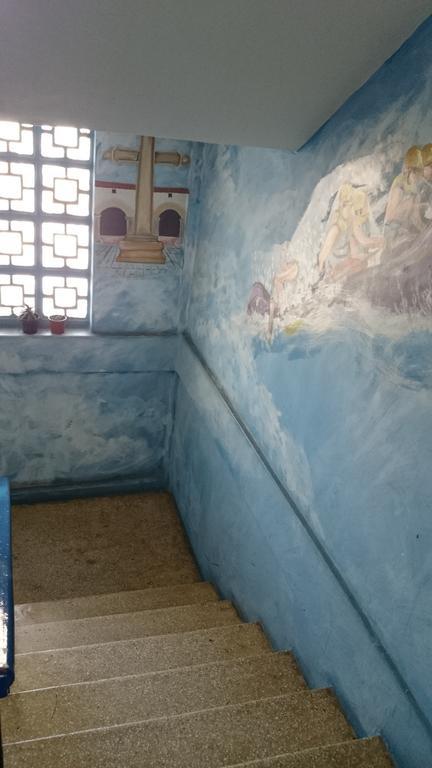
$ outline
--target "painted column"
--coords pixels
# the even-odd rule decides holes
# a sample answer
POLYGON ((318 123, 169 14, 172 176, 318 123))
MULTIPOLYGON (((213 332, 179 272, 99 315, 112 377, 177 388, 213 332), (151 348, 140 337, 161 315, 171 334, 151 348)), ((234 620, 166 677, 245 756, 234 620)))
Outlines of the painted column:
POLYGON ((142 136, 140 143, 140 150, 138 154, 138 174, 135 207, 135 231, 120 242, 120 252, 118 256, 118 261, 137 262, 165 263, 165 256, 163 250, 163 244, 152 233, 153 203, 154 148, 154 138, 142 136))

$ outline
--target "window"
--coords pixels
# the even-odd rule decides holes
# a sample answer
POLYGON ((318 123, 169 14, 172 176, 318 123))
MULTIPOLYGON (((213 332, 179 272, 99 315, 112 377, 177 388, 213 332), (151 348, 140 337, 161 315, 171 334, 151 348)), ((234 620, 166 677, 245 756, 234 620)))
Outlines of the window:
POLYGON ((43 319, 52 314, 67 314, 70 323, 80 325, 88 323, 92 204, 94 167, 93 158, 93 135, 88 129, 59 126, 34 126, 29 124, 0 121, 0 321, 2 325, 14 324, 26 304, 35 309, 43 319))

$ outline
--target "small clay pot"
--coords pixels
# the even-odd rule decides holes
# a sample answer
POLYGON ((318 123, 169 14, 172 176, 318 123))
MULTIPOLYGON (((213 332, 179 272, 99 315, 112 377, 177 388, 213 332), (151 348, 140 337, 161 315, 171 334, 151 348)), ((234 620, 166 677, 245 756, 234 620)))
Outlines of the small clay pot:
POLYGON ((55 335, 60 335, 64 333, 66 319, 67 319, 66 315, 51 315, 49 318, 49 322, 51 333, 55 335))
POLYGON ((21 322, 23 333, 28 334, 33 334, 37 333, 38 329, 39 316, 36 316, 36 318, 25 318, 21 319, 21 322))

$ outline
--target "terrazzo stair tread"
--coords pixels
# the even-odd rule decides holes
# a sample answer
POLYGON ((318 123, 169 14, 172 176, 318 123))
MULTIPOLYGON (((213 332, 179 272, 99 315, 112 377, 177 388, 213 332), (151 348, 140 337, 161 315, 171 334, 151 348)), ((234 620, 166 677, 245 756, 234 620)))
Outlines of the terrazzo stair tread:
POLYGON ((314 748, 291 754, 282 755, 278 757, 261 760, 256 760, 230 765, 229 768, 394 768, 394 764, 390 757, 382 740, 378 737, 373 737, 345 742, 339 744, 314 748))
POLYGON ((171 496, 166 493, 146 493, 121 496, 90 498, 64 502, 13 506, 15 603, 24 603, 163 586, 200 581, 200 576, 171 496))
POLYGON ((215 602, 142 611, 81 619, 25 625, 20 627, 16 639, 16 653, 49 650, 110 642, 147 636, 179 633, 239 622, 238 614, 230 602, 226 601, 215 602))
POLYGON ((225 661, 252 655, 271 653, 271 649, 260 625, 239 623, 175 634, 155 636, 68 649, 62 649, 17 655, 15 662, 15 681, 13 687, 14 692, 116 677, 126 675, 148 673, 218 661, 225 661))
POLYGON ((24 624, 41 623, 116 614, 199 603, 207 603, 220 600, 213 586, 206 582, 195 582, 190 584, 111 593, 62 600, 23 604, 15 606, 15 624, 20 627, 24 624))
POLYGON ((352 730, 343 716, 331 691, 311 691, 170 717, 158 718, 126 725, 4 745, 4 768, 77 768, 90 765, 94 768, 118 768, 122 766, 133 768, 217 768, 256 759, 339 742, 353 738, 352 730))
POLYGON ((306 690, 306 684, 292 656, 282 653, 270 654, 227 662, 197 666, 144 675, 53 688, 11 695, 1 703, 2 741, 6 743, 101 727, 200 710, 306 690))

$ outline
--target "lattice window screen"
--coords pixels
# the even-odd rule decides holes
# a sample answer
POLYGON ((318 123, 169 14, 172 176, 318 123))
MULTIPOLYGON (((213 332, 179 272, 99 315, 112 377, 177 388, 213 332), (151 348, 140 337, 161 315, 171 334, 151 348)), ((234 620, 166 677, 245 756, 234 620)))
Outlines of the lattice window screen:
POLYGON ((15 321, 27 303, 43 317, 64 312, 74 323, 84 323, 88 320, 93 179, 93 135, 88 129, 59 126, 37 126, 21 123, 0 121, 0 321, 6 325, 15 321))

